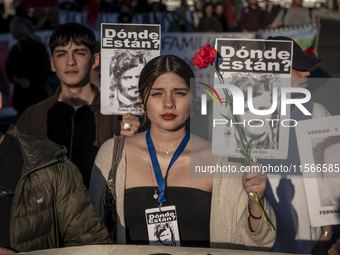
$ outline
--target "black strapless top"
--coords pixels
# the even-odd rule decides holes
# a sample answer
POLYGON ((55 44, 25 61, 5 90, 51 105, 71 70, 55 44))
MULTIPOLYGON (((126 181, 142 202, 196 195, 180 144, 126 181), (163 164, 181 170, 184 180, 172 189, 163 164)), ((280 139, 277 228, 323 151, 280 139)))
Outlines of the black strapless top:
MULTIPOLYGON (((202 247, 209 247, 209 237, 211 198, 211 192, 203 191, 195 188, 179 187, 167 187, 165 193, 167 198, 167 202, 163 203, 163 206, 175 205, 177 214, 181 246, 202 247)), ((125 190, 125 200, 124 205, 127 236, 127 244, 144 245, 149 245, 145 213, 145 209, 155 208, 159 206, 158 200, 153 198, 153 196, 157 187, 138 187, 125 190)))

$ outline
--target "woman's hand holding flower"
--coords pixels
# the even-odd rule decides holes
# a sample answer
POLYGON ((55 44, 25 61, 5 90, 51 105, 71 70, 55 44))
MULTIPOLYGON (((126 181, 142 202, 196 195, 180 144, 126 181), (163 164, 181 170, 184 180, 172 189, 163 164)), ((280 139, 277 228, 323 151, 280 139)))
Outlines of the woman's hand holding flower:
POLYGON ((244 189, 248 195, 250 200, 251 201, 256 203, 256 200, 253 194, 255 192, 256 192, 259 199, 263 200, 263 196, 265 191, 267 181, 266 174, 261 172, 261 164, 257 163, 251 165, 246 167, 242 180, 242 184, 244 189))
MULTIPOLYGON (((260 225, 259 220, 263 218, 267 225, 270 231, 271 229, 270 225, 262 208, 263 204, 263 197, 266 185, 267 180, 265 175, 261 174, 261 171, 255 174, 250 172, 245 174, 242 180, 243 188, 247 193, 249 197, 249 209, 252 209, 257 203, 257 208, 254 208, 254 213, 260 212, 261 217, 256 217, 249 220, 252 230, 256 230, 260 225), (255 219, 258 223, 253 224, 255 219)), ((218 69, 214 65, 215 58, 217 57, 217 52, 215 48, 207 44, 202 48, 194 55, 193 64, 201 69, 205 68, 211 64, 221 84, 224 84, 223 78, 218 69)), ((250 167, 260 167, 260 164, 252 164, 251 153, 251 141, 247 142, 243 135, 242 128, 236 124, 235 125, 236 129, 239 137, 242 142, 242 150, 240 151, 247 161, 247 164, 251 164, 250 167)), ((227 90, 225 90, 226 100, 231 107, 232 103, 227 90)), ((236 120, 235 116, 232 117, 236 120)))
POLYGON ((262 172, 261 168, 261 164, 255 163, 246 167, 242 180, 242 184, 245 191, 248 195, 249 199, 249 224, 252 231, 256 232, 259 228, 261 224, 261 219, 265 219, 264 220, 271 231, 271 228, 266 218, 263 210, 264 198, 264 194, 267 182, 266 174, 262 172))

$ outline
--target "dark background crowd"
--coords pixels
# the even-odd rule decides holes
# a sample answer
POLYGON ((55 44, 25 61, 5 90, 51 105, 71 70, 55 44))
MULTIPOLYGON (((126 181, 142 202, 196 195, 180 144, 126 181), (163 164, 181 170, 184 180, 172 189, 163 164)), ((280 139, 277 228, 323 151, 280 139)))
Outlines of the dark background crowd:
POLYGON ((12 47, 5 66, 0 69, 0 77, 4 100, 9 97, 10 83, 15 84, 13 102, 8 102, 17 110, 19 115, 28 107, 53 94, 58 84, 58 80, 49 67, 48 53, 44 48, 40 39, 35 35, 35 31, 50 31, 56 28, 59 24, 65 22, 60 17, 61 12, 65 13, 86 13, 86 19, 84 23, 90 26, 97 23, 101 14, 116 14, 118 23, 132 23, 134 15, 145 13, 154 13, 165 12, 172 13, 172 20, 163 32, 241 32, 245 33, 254 32, 260 35, 264 29, 270 28, 287 27, 297 25, 316 24, 320 21, 313 13, 311 7, 327 7, 335 10, 339 9, 336 0, 322 0, 314 1, 312 5, 308 0, 279 1, 275 0, 177 0, 61 0, 46 1, 38 0, 0 0, 0 33, 12 33, 13 37, 18 42, 12 47), (40 70, 37 74, 36 70, 40 70))
MULTIPOLYGON (((178 19, 169 29, 169 31, 185 31, 189 32, 196 31, 200 32, 209 31, 221 32, 234 31, 256 31, 267 27, 272 24, 275 18, 280 11, 282 7, 286 8, 290 6, 290 2, 273 0, 268 1, 260 0, 184 0, 103 0, 54 0, 50 1, 34 0, 0 0, 0 33, 6 33, 10 32, 10 22, 14 16, 20 16, 29 18, 36 30, 52 30, 58 26, 59 22, 59 11, 88 12, 88 25, 93 24, 97 19, 99 13, 120 13, 119 18, 119 22, 128 23, 132 21, 133 15, 148 12, 176 12, 178 19), (185 23, 185 10, 195 13, 199 12, 199 20, 190 26, 185 23)), ((306 0, 301 4, 306 7, 325 7, 336 10, 339 8, 336 0, 322 1, 317 1, 312 5, 306 0)))
MULTIPOLYGON (((316 17, 303 5, 308 0, 294 0, 288 5, 280 5, 275 1, 250 0, 246 1, 238 0, 205 1, 201 0, 193 1, 189 0, 161 2, 162 0, 151 1, 143 0, 100 0, 49 1, 35 0, 8 1, 0 0, 0 33, 11 33, 17 42, 11 49, 4 70, 0 69, 1 91, 5 100, 9 93, 9 83, 14 84, 14 95, 12 104, 18 112, 18 116, 28 107, 35 104, 52 95, 59 84, 58 79, 50 69, 49 55, 44 45, 39 37, 35 35, 35 31, 54 30, 60 23, 60 11, 79 12, 87 13, 87 24, 91 25, 95 23, 100 13, 119 13, 118 19, 119 23, 131 23, 135 14, 155 12, 174 12, 177 18, 172 21, 167 32, 241 32, 245 33, 252 32, 261 33, 263 29, 293 25, 286 23, 285 17, 290 21, 296 21, 296 19, 289 19, 289 10, 301 11, 302 20, 307 24, 315 21, 316 17), (198 19, 191 23, 187 18, 188 13, 192 15, 197 14, 198 19)), ((337 3, 330 0, 327 6, 335 10, 339 9, 337 3)), ((100 68, 96 77, 100 76, 100 68)), ((100 51, 98 46, 96 52, 100 51)), ((91 80, 91 84, 96 84, 91 80)))

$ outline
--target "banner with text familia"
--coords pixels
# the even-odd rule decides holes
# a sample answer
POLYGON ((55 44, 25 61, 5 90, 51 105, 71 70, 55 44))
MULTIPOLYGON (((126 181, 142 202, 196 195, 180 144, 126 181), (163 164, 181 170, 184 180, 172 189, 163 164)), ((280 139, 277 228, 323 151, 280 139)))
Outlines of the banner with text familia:
POLYGON ((317 46, 318 44, 319 35, 317 27, 318 26, 312 25, 309 26, 289 28, 271 29, 265 30, 260 38, 265 39, 269 37, 270 36, 284 36, 289 37, 295 40, 306 53, 309 54, 313 52, 317 46))

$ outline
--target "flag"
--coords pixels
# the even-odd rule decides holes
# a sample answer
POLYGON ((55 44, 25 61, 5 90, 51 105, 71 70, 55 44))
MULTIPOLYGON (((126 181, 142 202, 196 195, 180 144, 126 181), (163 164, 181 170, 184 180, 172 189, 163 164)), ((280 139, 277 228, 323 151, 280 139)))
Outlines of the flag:
POLYGON ((289 37, 295 40, 300 46, 304 51, 305 53, 309 54, 313 52, 317 47, 318 43, 318 31, 317 26, 313 25, 308 26, 298 27, 289 28, 269 29, 265 30, 260 38, 261 39, 266 39, 270 36, 284 36, 289 37))

